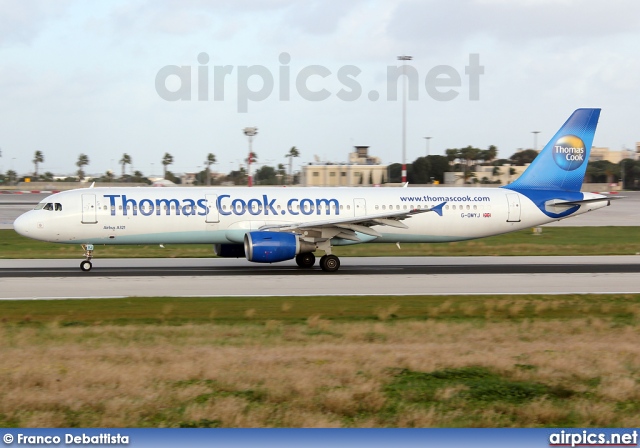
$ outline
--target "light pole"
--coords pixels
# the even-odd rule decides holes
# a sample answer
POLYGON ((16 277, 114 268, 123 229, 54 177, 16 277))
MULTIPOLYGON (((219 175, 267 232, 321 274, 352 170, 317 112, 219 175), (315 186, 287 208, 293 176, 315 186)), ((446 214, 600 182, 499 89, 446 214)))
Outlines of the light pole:
POLYGON ((402 121, 402 182, 406 183, 407 179, 406 162, 406 88, 406 80, 405 61, 409 61, 412 60, 412 56, 401 55, 396 58, 402 61, 403 87, 403 98, 402 121))
POLYGON ((533 149, 537 151, 537 134, 541 133, 539 132, 541 131, 532 131, 532 133, 534 136, 534 145, 533 149))
POLYGON ((243 129, 244 134, 248 137, 249 141, 249 154, 247 162, 248 186, 252 187, 251 164, 253 156, 252 149, 252 142, 253 138, 258 132, 258 127, 247 127, 243 129))
POLYGON ((433 137, 424 137, 425 140, 426 138, 426 156, 428 157, 430 154, 430 139, 433 137))

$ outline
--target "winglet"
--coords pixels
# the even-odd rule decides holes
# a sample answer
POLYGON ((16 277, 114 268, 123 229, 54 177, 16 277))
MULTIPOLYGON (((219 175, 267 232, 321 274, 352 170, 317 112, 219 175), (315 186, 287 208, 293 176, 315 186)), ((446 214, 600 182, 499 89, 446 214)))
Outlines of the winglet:
POLYGON ((432 211, 436 212, 439 216, 443 216, 443 208, 446 203, 447 202, 443 202, 429 209, 428 211, 432 211))

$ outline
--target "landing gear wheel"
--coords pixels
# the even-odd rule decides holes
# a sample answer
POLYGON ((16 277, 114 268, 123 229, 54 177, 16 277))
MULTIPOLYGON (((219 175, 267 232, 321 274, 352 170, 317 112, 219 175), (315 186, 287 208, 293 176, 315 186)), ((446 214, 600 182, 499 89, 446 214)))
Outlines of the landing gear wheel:
POLYGON ((92 268, 92 263, 90 262, 91 261, 85 260, 81 262, 80 267, 82 271, 87 272, 91 270, 92 268))
POLYGON ((322 257, 321 256, 320 265, 323 271, 328 272, 335 272, 339 269, 340 265, 340 261, 338 257, 334 255, 326 255, 322 257))
POLYGON ((296 255, 295 260, 297 264, 300 268, 310 268, 314 266, 315 262, 315 258, 316 258, 314 254, 310 252, 306 253, 303 253, 296 255))

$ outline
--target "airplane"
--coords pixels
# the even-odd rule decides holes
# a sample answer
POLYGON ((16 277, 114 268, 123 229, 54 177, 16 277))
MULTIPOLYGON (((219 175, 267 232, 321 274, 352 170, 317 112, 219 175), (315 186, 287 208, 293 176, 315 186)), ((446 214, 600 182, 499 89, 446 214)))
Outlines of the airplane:
POLYGON ((23 236, 43 241, 70 244, 81 244, 85 252, 80 267, 82 271, 91 271, 95 245, 213 244, 215 255, 222 257, 244 257, 251 262, 272 263, 294 259, 300 268, 312 268, 316 262, 315 251, 324 251, 319 263, 323 272, 336 272, 340 267, 340 259, 331 252, 334 246, 368 243, 429 243, 461 241, 497 235, 533 227, 585 213, 608 206, 613 198, 600 194, 580 191, 601 109, 584 108, 575 111, 517 180, 501 188, 457 187, 391 188, 362 187, 350 188, 287 188, 205 187, 182 188, 124 187, 88 188, 60 192, 47 197, 31 210, 17 217, 13 228, 23 236))

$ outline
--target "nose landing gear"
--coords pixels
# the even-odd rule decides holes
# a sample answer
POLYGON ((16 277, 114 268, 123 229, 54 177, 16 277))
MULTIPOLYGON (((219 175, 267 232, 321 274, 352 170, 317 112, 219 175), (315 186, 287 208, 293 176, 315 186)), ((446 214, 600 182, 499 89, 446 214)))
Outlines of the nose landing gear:
POLYGON ((90 260, 92 259, 93 255, 94 246, 91 244, 84 245, 83 243, 82 247, 85 252, 84 254, 85 258, 80 264, 80 269, 85 272, 89 272, 92 268, 92 264, 90 260))

